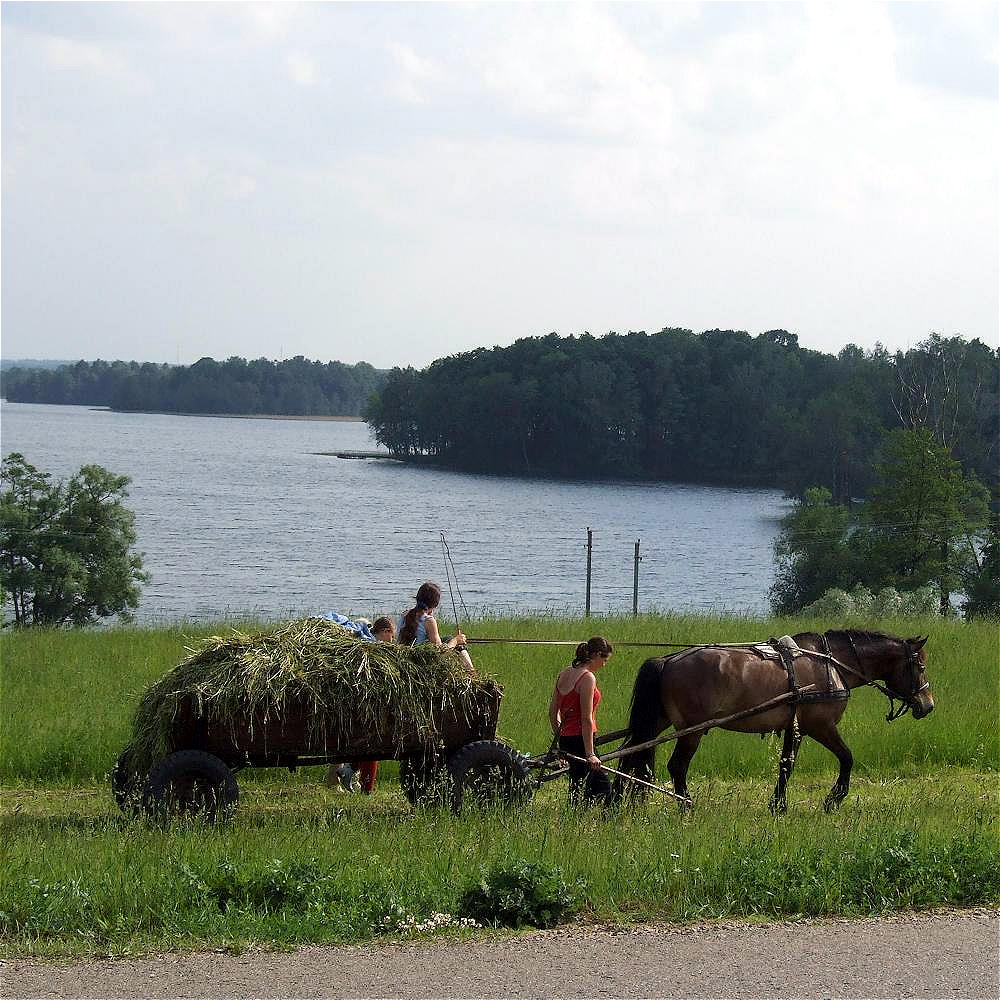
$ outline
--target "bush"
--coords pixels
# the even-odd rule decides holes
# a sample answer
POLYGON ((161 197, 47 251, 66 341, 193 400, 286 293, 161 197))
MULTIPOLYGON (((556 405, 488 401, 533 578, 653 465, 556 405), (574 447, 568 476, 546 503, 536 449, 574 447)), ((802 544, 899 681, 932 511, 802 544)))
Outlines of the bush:
POLYGON ((469 888, 460 898, 458 908, 460 913, 485 925, 514 927, 529 926, 547 928, 568 920, 580 909, 585 886, 579 882, 568 885, 560 868, 544 863, 515 859, 495 864, 482 872, 479 883, 469 888))
POLYGON ((844 619, 894 618, 901 617, 924 617, 938 614, 940 601, 934 587, 929 585, 910 592, 901 593, 890 587, 883 588, 876 593, 859 584, 849 593, 839 588, 832 588, 824 593, 821 598, 802 609, 802 616, 844 619))

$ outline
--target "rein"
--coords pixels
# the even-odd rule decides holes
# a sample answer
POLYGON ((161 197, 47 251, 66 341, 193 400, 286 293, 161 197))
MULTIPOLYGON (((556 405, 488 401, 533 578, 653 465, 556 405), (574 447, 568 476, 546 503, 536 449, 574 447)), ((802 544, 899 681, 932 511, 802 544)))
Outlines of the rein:
MULTIPOLYGON (((899 718, 911 709, 916 698, 920 693, 929 688, 930 684, 926 681, 910 695, 904 695, 875 678, 869 677, 863 672, 861 655, 853 638, 852 631, 844 630, 858 665, 857 670, 834 658, 831 653, 826 654, 836 667, 861 678, 864 683, 873 687, 887 697, 890 703, 886 721, 891 722, 899 718), (896 706, 897 699, 901 704, 896 706)), ((908 647, 908 665, 912 666, 916 661, 916 653, 908 647)), ((825 649, 830 649, 824 632, 821 637, 825 649)))

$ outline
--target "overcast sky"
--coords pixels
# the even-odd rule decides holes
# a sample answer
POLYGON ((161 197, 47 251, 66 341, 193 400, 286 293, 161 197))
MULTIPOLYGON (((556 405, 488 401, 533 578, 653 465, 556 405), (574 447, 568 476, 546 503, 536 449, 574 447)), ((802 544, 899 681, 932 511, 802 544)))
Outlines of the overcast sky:
POLYGON ((766 4, 4 3, 2 10, 2 350, 4 357, 132 359, 190 363, 202 356, 291 357, 423 366, 436 357, 540 334, 691 328, 788 329, 806 346, 834 353, 846 343, 906 348, 935 331, 998 343, 998 4, 766 4))

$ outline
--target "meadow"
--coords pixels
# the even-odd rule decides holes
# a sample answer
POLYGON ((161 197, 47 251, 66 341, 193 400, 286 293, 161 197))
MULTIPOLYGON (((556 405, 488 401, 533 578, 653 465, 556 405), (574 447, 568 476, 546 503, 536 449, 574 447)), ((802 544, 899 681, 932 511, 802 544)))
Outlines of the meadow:
MULTIPOLYGON (((929 718, 885 723, 886 700, 870 688, 853 693, 841 729, 857 760, 850 795, 837 814, 825 815, 821 803, 836 774, 836 761, 823 748, 805 740, 789 791, 789 813, 776 819, 767 810, 781 742, 715 731, 703 741, 688 778, 696 809, 685 815, 665 798, 614 812, 570 812, 564 784, 551 783, 521 810, 455 817, 444 811, 410 809, 395 780, 396 766, 385 762, 371 798, 325 787, 322 770, 240 772, 241 802, 233 820, 215 829, 189 823, 163 827, 123 818, 111 798, 107 775, 129 735, 131 714, 144 688, 181 659, 192 640, 232 627, 12 632, 0 638, 2 673, 0 780, 4 878, 0 893, 0 949, 4 955, 122 954, 183 947, 253 948, 446 932, 472 934, 462 922, 467 891, 506 874, 528 873, 519 891, 562 894, 565 918, 605 922, 870 914, 911 907, 1000 903, 996 625, 935 620, 864 622, 897 635, 930 634, 928 668, 937 708, 929 718)), ((578 639, 599 632, 618 642, 756 641, 782 633, 862 623, 643 616, 586 620, 550 617, 485 619, 466 626, 470 636, 578 639)), ((571 655, 567 647, 478 644, 471 648, 480 669, 496 676, 505 687, 498 734, 525 752, 541 752, 550 742, 545 710, 554 676, 571 655)), ((624 726, 632 681, 646 651, 621 648, 602 672, 601 729, 624 726)), ((665 784, 667 751, 659 753, 656 774, 665 784)))

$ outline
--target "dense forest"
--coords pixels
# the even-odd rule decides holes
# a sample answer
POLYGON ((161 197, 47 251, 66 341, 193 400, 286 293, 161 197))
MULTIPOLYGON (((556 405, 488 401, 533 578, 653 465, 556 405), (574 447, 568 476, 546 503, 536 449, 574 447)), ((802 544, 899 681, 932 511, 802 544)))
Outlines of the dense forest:
POLYGON ((482 349, 438 360, 422 371, 395 368, 364 414, 378 441, 400 458, 474 471, 582 477, 615 477, 775 486, 799 494, 808 486, 825 486, 839 502, 868 493, 884 431, 902 427, 929 426, 964 467, 996 490, 1000 412, 998 408, 998 352, 976 340, 932 336, 911 350, 893 355, 880 347, 868 353, 850 344, 834 356, 799 347, 796 335, 778 329, 755 336, 739 331, 666 329, 654 334, 548 336, 519 340, 509 347, 482 349))
POLYGON ((299 356, 279 363, 262 358, 250 362, 236 356, 221 363, 207 357, 190 366, 114 361, 79 362, 52 370, 10 368, 0 373, 0 390, 8 401, 106 406, 122 411, 157 411, 187 413, 328 416, 359 416, 371 395, 381 387, 387 374, 364 362, 353 365, 332 362, 325 364, 299 356))

